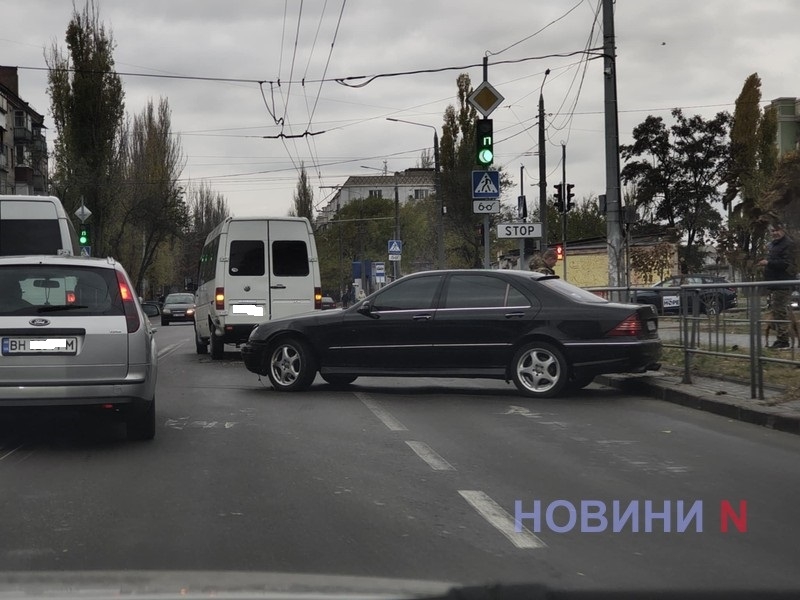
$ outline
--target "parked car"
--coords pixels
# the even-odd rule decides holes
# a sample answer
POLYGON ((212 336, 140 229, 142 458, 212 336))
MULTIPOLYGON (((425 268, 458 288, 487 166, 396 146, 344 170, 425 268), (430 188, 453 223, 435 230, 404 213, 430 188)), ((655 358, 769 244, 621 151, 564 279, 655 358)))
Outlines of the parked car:
POLYGON ((165 299, 163 307, 161 309, 161 324, 166 327, 172 322, 190 322, 194 321, 195 309, 195 298, 193 294, 189 293, 174 293, 168 295, 165 299))
POLYGON ((328 296, 322 296, 321 306, 322 310, 326 310, 333 309, 337 308, 336 302, 332 298, 328 296))
POLYGON ((112 259, 59 256, 17 256, 0 258, 0 409, 34 407, 66 407, 97 411, 124 419, 129 440, 150 439, 155 435, 155 390, 157 371, 157 353, 154 329, 142 309, 129 278, 122 266, 112 259))
POLYGON ((650 306, 613 303, 551 275, 509 270, 442 270, 405 276, 345 310, 313 313, 264 322, 255 328, 241 351, 246 368, 255 373, 268 376, 274 389, 281 391, 304 390, 311 385, 317 372, 331 385, 347 385, 360 376, 413 376, 511 379, 522 394, 533 397, 553 397, 569 387, 576 389, 588 385, 598 373, 637 372, 658 368, 661 351, 656 311, 650 306))
MULTIPOLYGON (((636 290, 631 293, 631 302, 653 305, 660 314, 677 314, 681 312, 681 303, 680 290, 667 288, 679 288, 679 286, 730 283, 725 277, 701 274, 671 276, 655 284, 649 290, 636 290)), ((713 315, 737 306, 738 302, 737 290, 733 287, 718 287, 716 288, 702 288, 698 290, 700 302, 699 310, 701 314, 713 315)), ((692 299, 694 294, 688 294, 687 310, 690 315, 693 310, 692 299)))

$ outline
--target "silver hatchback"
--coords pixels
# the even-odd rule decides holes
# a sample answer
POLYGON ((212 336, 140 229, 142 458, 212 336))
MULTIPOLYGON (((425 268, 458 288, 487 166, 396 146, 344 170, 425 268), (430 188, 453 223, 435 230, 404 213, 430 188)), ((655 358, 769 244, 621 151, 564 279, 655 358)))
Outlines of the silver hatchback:
POLYGON ((0 408, 41 407, 81 407, 119 416, 126 422, 128 440, 152 439, 155 434, 155 391, 157 372, 157 353, 154 328, 144 314, 127 274, 121 265, 112 259, 53 256, 18 256, 0 258, 0 408))

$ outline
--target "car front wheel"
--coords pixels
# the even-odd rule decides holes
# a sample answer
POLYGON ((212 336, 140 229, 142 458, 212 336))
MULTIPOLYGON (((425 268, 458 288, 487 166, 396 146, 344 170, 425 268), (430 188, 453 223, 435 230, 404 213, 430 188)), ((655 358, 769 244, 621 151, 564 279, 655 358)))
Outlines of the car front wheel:
POLYGON ((292 338, 284 338, 271 346, 267 354, 267 374, 275 390, 282 391, 301 391, 307 389, 312 383, 317 371, 316 362, 308 345, 300 340, 292 338))
POLYGON ((324 381, 331 385, 335 387, 343 387, 348 385, 354 382, 358 377, 354 375, 326 374, 322 374, 321 376, 324 381))
POLYGON ((565 359, 560 351, 550 344, 542 342, 533 342, 524 346, 517 351, 511 363, 511 372, 512 378, 518 390, 524 395, 531 397, 552 397, 558 395, 566 386, 568 378, 568 370, 565 359))

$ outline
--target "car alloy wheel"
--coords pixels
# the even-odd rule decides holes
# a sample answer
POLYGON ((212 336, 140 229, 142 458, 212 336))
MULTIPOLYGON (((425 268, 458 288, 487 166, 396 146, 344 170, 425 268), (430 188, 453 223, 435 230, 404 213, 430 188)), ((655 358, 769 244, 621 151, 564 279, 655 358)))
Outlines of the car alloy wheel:
POLYGON ((564 388, 567 382, 568 372, 566 362, 560 351, 550 344, 541 342, 532 342, 519 349, 513 359, 511 366, 511 372, 514 383, 522 394, 531 397, 551 397, 560 393, 564 388))
POLYGON ((302 341, 292 338, 285 338, 272 345, 267 355, 268 359, 267 372, 270 380, 274 388, 279 391, 299 391, 307 389, 311 384, 316 374, 316 364, 309 347, 302 341))

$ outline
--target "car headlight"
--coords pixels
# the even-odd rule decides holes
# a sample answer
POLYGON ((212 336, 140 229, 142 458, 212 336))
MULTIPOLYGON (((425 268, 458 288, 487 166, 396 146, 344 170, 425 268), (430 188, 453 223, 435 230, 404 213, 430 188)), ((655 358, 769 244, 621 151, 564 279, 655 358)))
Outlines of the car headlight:
POLYGON ((193 314, 194 312, 194 308, 189 308, 186 310, 186 314, 189 315, 193 314))
POLYGON ((171 314, 171 309, 164 307, 162 311, 165 314, 171 314))

